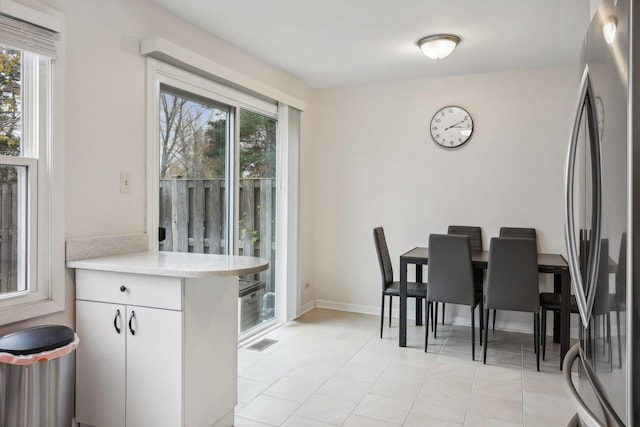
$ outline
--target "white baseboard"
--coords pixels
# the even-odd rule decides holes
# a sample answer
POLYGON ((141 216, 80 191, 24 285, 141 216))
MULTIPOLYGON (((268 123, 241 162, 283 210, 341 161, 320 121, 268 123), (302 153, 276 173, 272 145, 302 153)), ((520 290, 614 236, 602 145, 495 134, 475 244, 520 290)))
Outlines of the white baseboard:
MULTIPOLYGON (((314 307, 349 312, 380 316, 380 306, 360 305, 328 300, 316 299, 317 300, 306 303, 304 307, 312 307, 303 312, 308 311, 314 307)), ((504 320, 504 316, 499 311, 496 323, 496 329, 513 332, 528 333, 533 333, 533 322, 527 322, 515 321, 513 318, 504 320)), ((470 317, 453 308, 446 311, 446 322, 452 324, 462 326, 471 326, 470 317)), ((411 323, 415 316, 415 303, 410 300, 407 309, 407 318, 411 323)), ((399 302, 397 298, 394 298, 392 317, 399 318, 399 302)), ((552 316, 548 315, 547 335, 551 336, 553 332, 552 321, 552 316)), ((571 328, 570 337, 577 338, 577 328, 571 328)), ((388 299, 385 305, 385 319, 388 315, 388 299)), ((491 314, 490 320, 492 323, 493 314, 491 314)), ((441 312, 437 314, 441 319, 441 312)), ((476 325, 479 319, 476 316, 476 325)))
POLYGON ((335 301, 315 299, 315 306, 319 308, 329 309, 348 312, 358 313, 362 314, 379 315, 380 313, 380 308, 371 306, 363 305, 352 304, 335 301))
POLYGON ((315 299, 304 304, 300 307, 300 312, 298 316, 298 317, 312 310, 316 307, 316 303, 315 299))

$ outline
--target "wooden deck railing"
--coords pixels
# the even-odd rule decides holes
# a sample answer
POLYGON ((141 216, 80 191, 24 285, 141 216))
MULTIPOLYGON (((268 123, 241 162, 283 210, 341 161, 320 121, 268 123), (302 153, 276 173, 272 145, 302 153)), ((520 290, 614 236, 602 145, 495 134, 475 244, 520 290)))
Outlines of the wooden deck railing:
POLYGON ((17 242, 16 238, 17 226, 17 183, 0 183, 0 294, 8 293, 17 291, 17 242))
MULTIPOLYGON (((174 179, 160 180, 160 211, 159 226, 166 230, 166 238, 160 245, 160 250, 170 251, 223 254, 225 243, 224 227, 226 222, 226 186, 224 180, 212 179, 174 179)), ((239 254, 262 257, 270 260, 271 267, 275 259, 275 179, 240 179, 239 196, 239 254)), ((273 291, 274 285, 275 269, 272 267, 254 278, 265 281, 267 291, 273 291)))

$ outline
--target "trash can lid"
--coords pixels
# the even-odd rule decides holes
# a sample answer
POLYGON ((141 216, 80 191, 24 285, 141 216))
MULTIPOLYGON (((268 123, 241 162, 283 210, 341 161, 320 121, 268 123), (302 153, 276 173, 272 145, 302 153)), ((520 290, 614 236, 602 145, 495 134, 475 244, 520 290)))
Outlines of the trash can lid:
POLYGON ((65 346, 74 341, 74 331, 69 327, 58 325, 45 325, 26 329, 5 335, 0 337, 0 352, 9 353, 13 355, 26 355, 35 354, 65 346))

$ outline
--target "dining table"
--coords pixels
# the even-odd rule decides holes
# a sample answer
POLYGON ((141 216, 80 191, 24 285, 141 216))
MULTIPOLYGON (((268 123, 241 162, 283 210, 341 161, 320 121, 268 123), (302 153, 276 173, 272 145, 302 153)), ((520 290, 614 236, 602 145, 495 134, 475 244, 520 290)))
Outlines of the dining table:
MULTIPOLYGON (((537 253, 538 272, 553 275, 554 291, 561 294, 562 305, 559 313, 554 313, 553 324, 553 340, 560 343, 560 368, 562 368, 562 362, 569 348, 570 336, 570 309, 569 304, 571 291, 570 286, 570 274, 568 264, 563 255, 548 253, 537 253)), ((400 255, 400 324, 399 343, 400 347, 406 347, 407 343, 407 271, 409 263, 415 265, 415 282, 422 283, 423 266, 428 264, 430 250, 426 247, 416 247, 400 255)), ((471 250, 471 256, 473 269, 486 270, 489 264, 489 251, 483 250, 471 250)))

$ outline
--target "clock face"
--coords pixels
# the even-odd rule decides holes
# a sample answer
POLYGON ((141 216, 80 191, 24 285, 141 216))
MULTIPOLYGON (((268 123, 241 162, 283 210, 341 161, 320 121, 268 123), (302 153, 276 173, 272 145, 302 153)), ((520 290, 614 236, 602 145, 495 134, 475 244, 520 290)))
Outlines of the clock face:
POLYGON ((441 109, 435 113, 431 121, 430 129, 431 135, 434 141, 441 146, 447 148, 453 148, 461 146, 470 138, 473 131, 473 122, 469 113, 463 108, 456 106, 448 106, 441 109))

